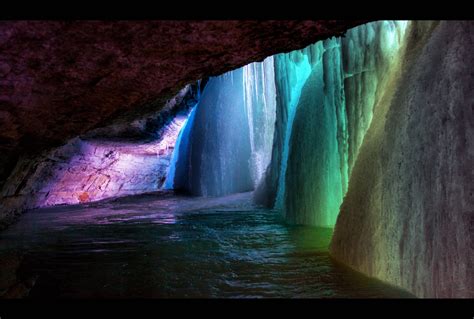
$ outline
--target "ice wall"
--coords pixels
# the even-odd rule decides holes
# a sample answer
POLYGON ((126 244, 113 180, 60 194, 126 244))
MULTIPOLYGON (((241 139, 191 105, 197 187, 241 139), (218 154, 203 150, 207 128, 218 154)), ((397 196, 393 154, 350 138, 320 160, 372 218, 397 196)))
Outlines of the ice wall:
POLYGON ((283 202, 286 188, 286 184, 284 178, 286 176, 288 157, 289 157, 290 139, 297 107, 301 94, 302 88, 311 73, 311 65, 308 59, 308 56, 299 52, 296 52, 288 56, 280 56, 278 59, 277 69, 279 67, 283 69, 279 74, 281 76, 277 80, 280 86, 282 96, 286 99, 280 102, 285 109, 287 116, 287 124, 285 128, 284 139, 282 147, 282 160, 279 175, 278 185, 279 185, 275 203, 275 207, 278 209, 283 209, 283 202))
POLYGON ((216 196, 253 190, 259 182, 270 160, 275 118, 275 91, 273 67, 273 58, 271 57, 260 63, 254 63, 219 76, 210 78, 195 109, 195 113, 186 128, 179 149, 179 158, 176 164, 176 175, 174 179, 174 188, 188 191, 192 194, 206 196, 216 196))
POLYGON ((190 188, 188 172, 189 160, 189 147, 190 133, 193 126, 197 105, 191 110, 191 111, 179 134, 173 153, 170 168, 163 188, 168 189, 185 190, 190 188))
POLYGON ((283 195, 285 191, 284 177, 286 173, 286 166, 289 150, 289 142, 297 104, 299 100, 302 88, 311 72, 311 65, 309 60, 308 51, 310 47, 305 49, 293 51, 286 54, 279 54, 274 56, 274 66, 276 98, 275 121, 273 145, 271 156, 271 160, 262 179, 255 192, 255 201, 260 204, 270 207, 275 206, 281 210, 283 206, 283 195))
POLYGON ((319 42, 299 51, 275 56, 275 66, 277 77, 277 91, 278 99, 277 118, 284 121, 277 124, 272 162, 268 170, 269 174, 277 174, 277 177, 267 175, 265 190, 260 189, 257 197, 264 193, 267 203, 275 196, 274 206, 282 211, 289 223, 334 227, 340 205, 347 189, 349 177, 361 143, 372 118, 372 113, 385 79, 392 69, 404 40, 404 35, 408 23, 403 21, 382 21, 368 24, 349 30, 344 38, 334 38, 319 42))
POLYGON ((244 105, 247 112, 247 118, 249 125, 249 134, 251 150, 250 165, 250 170, 254 188, 259 184, 271 159, 275 121, 276 96, 275 85, 274 60, 272 56, 261 63, 253 63, 243 67, 244 105))
POLYGON ((446 297, 474 298, 474 195, 474 114, 473 110, 474 92, 473 70, 474 28, 472 21, 444 21, 434 24, 428 21, 412 22, 407 41, 407 51, 399 68, 400 74, 393 74, 380 99, 373 115, 374 119, 362 143, 358 157, 353 168, 348 190, 340 211, 330 249, 332 256, 359 271, 407 289, 419 297, 446 297))
MULTIPOLYGON (((182 173, 176 171, 178 161, 180 160, 180 156, 181 154, 181 160, 186 159, 188 155, 186 151, 188 146, 189 137, 189 133, 192 126, 194 122, 194 116, 196 108, 197 103, 190 111, 181 112, 184 114, 178 114, 172 121, 176 121, 179 119, 184 118, 184 119, 180 128, 178 136, 175 143, 165 180, 162 186, 163 189, 170 190, 178 188, 178 186, 175 186, 175 182, 176 174, 182 173), (180 154, 180 149, 184 150, 180 154)), ((197 80, 197 86, 196 97, 199 102, 201 92, 201 81, 197 80)), ((183 176, 179 176, 178 179, 177 185, 183 184, 183 176)))

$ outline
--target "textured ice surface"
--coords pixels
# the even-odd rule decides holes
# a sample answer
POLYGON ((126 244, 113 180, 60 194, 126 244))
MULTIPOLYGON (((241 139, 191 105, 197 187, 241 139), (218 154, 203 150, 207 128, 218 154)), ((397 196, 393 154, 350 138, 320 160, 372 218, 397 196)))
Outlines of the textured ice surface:
POLYGON ((174 188, 186 190, 195 195, 216 196, 253 190, 259 182, 270 159, 275 119, 275 93, 273 69, 273 58, 269 57, 263 63, 254 63, 241 68, 210 79, 207 83, 192 119, 186 127, 187 132, 183 133, 182 143, 186 139, 185 145, 179 147, 180 154, 177 163, 174 188))
POLYGON ((405 29, 409 23, 402 21, 382 21, 368 24, 349 30, 344 38, 334 38, 319 42, 301 50, 275 56, 275 65, 277 100, 275 138, 271 163, 263 185, 258 189, 257 200, 282 211, 289 223, 306 224, 330 227, 334 226, 344 194, 347 190, 350 173, 365 133, 371 123, 373 108, 381 93, 380 89, 392 69, 404 40, 405 29))
POLYGON ((180 154, 180 148, 186 149, 189 138, 189 132, 193 122, 196 108, 195 106, 187 115, 181 126, 174 148, 165 181, 162 187, 163 189, 170 190, 175 188, 174 184, 175 182, 176 171, 176 167, 177 163, 181 156, 186 157, 187 154, 180 154))
POLYGON ((427 21, 411 22, 406 53, 403 57, 402 72, 390 82, 373 115, 374 119, 363 141, 358 158, 354 166, 348 190, 340 211, 331 247, 332 256, 362 272, 407 289, 420 297, 474 297, 474 243, 473 239, 474 213, 474 116, 473 112, 474 90, 473 74, 474 24, 470 21, 444 21, 434 24, 427 21))

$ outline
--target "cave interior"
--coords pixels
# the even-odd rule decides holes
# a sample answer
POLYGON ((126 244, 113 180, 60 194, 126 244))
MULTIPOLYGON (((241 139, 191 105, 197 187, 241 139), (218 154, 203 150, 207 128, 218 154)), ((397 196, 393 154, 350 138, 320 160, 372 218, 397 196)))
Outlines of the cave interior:
POLYGON ((0 296, 6 298, 338 298, 473 298, 474 168, 474 25, 473 21, 337 20, 293 21, 231 21, 8 21, 0 23, 0 296))

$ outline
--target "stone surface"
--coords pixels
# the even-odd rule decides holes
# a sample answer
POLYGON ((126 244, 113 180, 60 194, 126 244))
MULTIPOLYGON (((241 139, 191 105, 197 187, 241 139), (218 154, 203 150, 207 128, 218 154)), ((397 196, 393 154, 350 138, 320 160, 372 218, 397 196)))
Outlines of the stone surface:
POLYGON ((20 157, 26 153, 35 154, 50 147, 57 146, 78 135, 101 126, 133 109, 139 112, 128 116, 131 122, 143 110, 142 106, 164 97, 171 97, 186 84, 207 76, 219 74, 276 53, 300 48, 321 39, 340 34, 349 28, 365 21, 320 20, 316 21, 277 21, 78 21, 0 21, 0 128, 0 188, 20 157))
POLYGON ((9 252, 3 252, 0 256, 0 299, 22 298, 27 297, 30 291, 35 284, 38 277, 37 275, 24 275, 19 272, 20 268, 24 259, 24 255, 20 252, 7 251, 9 252))
POLYGON ((406 289, 420 297, 474 297, 473 239, 474 229, 474 86, 473 75, 474 23, 470 21, 444 21, 437 24, 422 22, 412 28, 401 73, 393 78, 376 108, 372 122, 363 142, 350 179, 349 188, 340 211, 331 245, 331 253, 335 258, 364 273, 406 289))
POLYGON ((20 266, 22 259, 21 254, 14 252, 15 253, 9 252, 1 255, 0 262, 0 270, 1 268, 0 277, 0 297, 4 295, 8 291, 10 287, 14 286, 16 283, 16 277, 17 271, 20 266))
POLYGON ((130 123, 119 123, 92 131, 80 138, 75 138, 62 146, 33 157, 24 157, 17 164, 0 193, 0 227, 5 227, 26 209, 64 204, 74 204, 100 200, 104 198, 149 192, 160 189, 165 180, 173 151, 178 134, 189 112, 189 108, 196 103, 196 86, 188 85, 164 106, 161 110, 130 123))

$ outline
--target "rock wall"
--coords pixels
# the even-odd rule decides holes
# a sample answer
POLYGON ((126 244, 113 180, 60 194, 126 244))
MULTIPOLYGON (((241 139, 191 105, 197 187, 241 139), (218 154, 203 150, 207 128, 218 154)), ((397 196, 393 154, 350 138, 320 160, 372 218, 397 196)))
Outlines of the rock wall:
POLYGON ((21 158, 0 193, 0 225, 5 226, 26 209, 64 204, 73 204, 94 201, 115 196, 122 196, 159 190, 165 181, 178 134, 188 115, 190 106, 196 103, 197 86, 186 86, 175 98, 170 100, 160 111, 131 123, 121 125, 117 124, 90 132, 84 136, 75 138, 62 146, 32 158, 21 158))
POLYGON ((0 269, 2 270, 0 273, 0 299, 14 299, 27 297, 30 291, 36 283, 38 276, 26 276, 20 272, 22 262, 24 258, 23 254, 19 252, 6 252, 8 253, 3 253, 0 259, 0 269))
POLYGON ((414 23, 409 35, 406 52, 398 74, 394 74, 383 97, 378 102, 372 123, 365 137, 353 169, 348 190, 341 207, 330 249, 332 256, 359 271, 406 289, 420 297, 474 297, 473 239, 474 229, 474 61, 472 54, 474 47, 474 23, 470 21, 443 21, 438 24, 425 21, 414 23))

